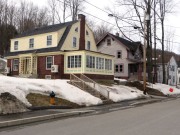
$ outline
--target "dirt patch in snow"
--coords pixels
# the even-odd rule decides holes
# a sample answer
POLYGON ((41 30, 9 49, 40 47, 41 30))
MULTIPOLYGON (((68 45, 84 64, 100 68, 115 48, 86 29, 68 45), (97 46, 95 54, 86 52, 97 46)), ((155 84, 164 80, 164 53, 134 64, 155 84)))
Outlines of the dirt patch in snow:
POLYGON ((28 108, 27 110, 26 105, 19 100, 14 96, 7 92, 3 93, 1 93, 0 98, 0 115, 6 114, 19 113, 28 111, 28 108))
MULTIPOLYGON (((134 81, 136 82, 128 82, 124 85, 131 87, 135 87, 140 90, 143 91, 144 90, 143 85, 143 84, 138 81, 134 81)), ((158 90, 151 88, 148 87, 148 85, 147 83, 146 89, 148 94, 153 95, 161 96, 165 96, 163 93, 158 90)))
MULTIPOLYGON (((28 102, 30 102, 30 105, 31 103, 33 107, 42 106, 51 106, 50 101, 50 97, 46 95, 44 95, 37 93, 32 93, 28 94, 26 98, 27 98, 28 102)), ((75 103, 73 103, 67 100, 60 98, 55 97, 55 105, 58 106, 66 106, 74 108, 76 108, 83 107, 75 103)))

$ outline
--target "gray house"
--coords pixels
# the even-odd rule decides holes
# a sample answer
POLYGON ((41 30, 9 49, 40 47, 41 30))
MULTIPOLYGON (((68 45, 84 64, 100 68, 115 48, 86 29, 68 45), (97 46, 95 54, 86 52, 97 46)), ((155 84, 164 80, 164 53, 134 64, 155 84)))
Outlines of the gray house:
POLYGON ((122 78, 127 79, 131 78, 133 79, 137 79, 141 80, 142 78, 142 74, 143 70, 142 65, 142 61, 143 51, 142 46, 140 42, 132 42, 119 36, 119 35, 117 32, 115 36, 114 34, 108 33, 97 43, 97 47, 98 51, 99 52, 115 56, 115 62, 114 64, 115 70, 114 76, 118 78, 122 78))

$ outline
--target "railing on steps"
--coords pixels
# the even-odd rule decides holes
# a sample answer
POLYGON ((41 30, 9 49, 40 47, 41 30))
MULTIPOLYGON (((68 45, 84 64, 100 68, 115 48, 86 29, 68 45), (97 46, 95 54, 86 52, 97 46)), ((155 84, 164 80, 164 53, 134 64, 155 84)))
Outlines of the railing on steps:
POLYGON ((88 85, 87 85, 85 81, 73 74, 70 74, 70 83, 71 83, 77 87, 83 90, 84 91, 85 91, 99 98, 100 98, 100 93, 95 90, 95 89, 88 85))
POLYGON ((106 88, 102 86, 93 80, 83 74, 81 74, 80 77, 84 82, 85 80, 85 83, 89 86, 90 86, 96 90, 102 95, 109 100, 110 98, 109 99, 110 94, 110 90, 109 90, 106 88))

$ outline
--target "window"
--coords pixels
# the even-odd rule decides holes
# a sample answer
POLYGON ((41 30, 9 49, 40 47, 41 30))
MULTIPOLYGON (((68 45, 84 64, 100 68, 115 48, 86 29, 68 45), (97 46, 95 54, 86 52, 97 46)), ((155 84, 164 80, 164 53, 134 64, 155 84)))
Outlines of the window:
POLYGON ((117 51, 117 58, 122 58, 122 51, 117 51))
POLYGON ((173 66, 171 66, 171 71, 175 71, 175 67, 173 66))
POLYGON ((52 65, 53 65, 53 56, 47 56, 46 59, 46 70, 50 70, 52 65))
POLYGON ((107 45, 110 46, 111 44, 111 39, 107 39, 107 45))
POLYGON ((81 55, 76 55, 74 56, 68 56, 68 61, 67 63, 68 65, 67 64, 68 68, 77 68, 81 67, 81 55))
POLYGON ((119 72, 119 65, 115 65, 115 72, 119 72))
POLYGON ((86 58, 86 67, 89 68, 95 68, 95 58, 96 57, 87 55, 86 58))
POLYGON ((108 70, 112 70, 112 60, 108 59, 105 59, 105 69, 108 70))
POLYGON ((79 27, 75 28, 75 31, 78 32, 78 28, 79 27))
POLYGON ((123 71, 123 67, 124 69, 123 64, 118 64, 120 65, 115 65, 115 72, 118 72, 122 73, 123 71))
POLYGON ((18 41, 15 41, 14 44, 14 50, 18 50, 18 41))
POLYGON ((175 81, 175 76, 173 76, 173 84, 175 81))
POLYGON ((76 41, 77 41, 76 37, 73 37, 73 43, 72 47, 74 47, 75 49, 76 45, 76 41))
POLYGON ((33 39, 29 39, 29 48, 34 48, 34 39, 32 38, 33 39))
POLYGON ((89 35, 88 31, 86 31, 86 35, 89 35))
POLYGON ((91 47, 90 41, 87 41, 87 50, 90 50, 90 45, 91 47))
POLYGON ((119 65, 119 71, 122 72, 123 72, 123 65, 119 65))
POLYGON ((104 58, 96 57, 96 69, 104 69, 104 58))
POLYGON ((52 44, 52 35, 48 35, 50 36, 47 36, 47 46, 53 45, 52 44))
POLYGON ((19 65, 19 60, 18 59, 14 59, 13 62, 13 71, 18 71, 19 65))

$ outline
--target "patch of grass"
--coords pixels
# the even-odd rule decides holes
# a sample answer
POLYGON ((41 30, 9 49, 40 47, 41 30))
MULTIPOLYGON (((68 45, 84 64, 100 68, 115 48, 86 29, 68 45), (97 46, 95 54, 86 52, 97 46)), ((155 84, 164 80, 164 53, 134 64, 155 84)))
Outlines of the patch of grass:
MULTIPOLYGON (((136 81, 132 82, 128 82, 124 85, 131 87, 135 87, 140 90, 143 91, 144 90, 143 86, 144 85, 139 82, 139 81, 136 81)), ((165 96, 163 93, 155 89, 147 87, 149 86, 147 84, 146 89, 148 94, 160 96, 165 96)))
MULTIPOLYGON (((32 106, 36 107, 37 106, 51 106, 50 102, 50 98, 49 96, 36 93, 29 93, 26 98, 27 98, 27 99, 32 105, 32 106)), ((68 106, 73 108, 77 108, 81 107, 81 106, 77 104, 64 99, 55 97, 55 105, 60 106, 68 106)))
POLYGON ((96 80, 96 82, 102 85, 108 86, 112 86, 114 83, 114 81, 110 81, 102 80, 96 80))

